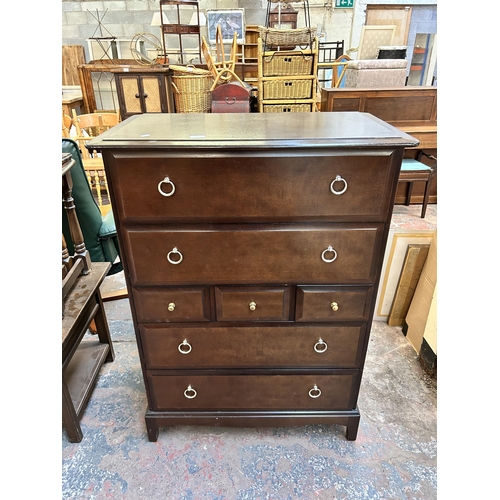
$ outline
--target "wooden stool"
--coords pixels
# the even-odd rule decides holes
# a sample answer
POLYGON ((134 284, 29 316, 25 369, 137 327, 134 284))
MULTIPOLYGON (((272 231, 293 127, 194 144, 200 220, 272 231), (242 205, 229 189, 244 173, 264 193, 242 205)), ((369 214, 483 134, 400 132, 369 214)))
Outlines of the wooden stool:
MULTIPOLYGON (((408 159, 404 158, 402 162, 400 175, 399 178, 399 182, 408 182, 409 184, 406 200, 406 206, 410 206, 411 197, 413 186, 413 182, 420 181, 426 182, 422 206, 421 218, 425 218, 425 215, 429 197, 431 182, 435 175, 435 166, 428 166, 415 159, 408 159)), ((435 157, 429 155, 428 157, 437 161, 435 157)), ((424 153, 420 153, 419 157, 424 153)))

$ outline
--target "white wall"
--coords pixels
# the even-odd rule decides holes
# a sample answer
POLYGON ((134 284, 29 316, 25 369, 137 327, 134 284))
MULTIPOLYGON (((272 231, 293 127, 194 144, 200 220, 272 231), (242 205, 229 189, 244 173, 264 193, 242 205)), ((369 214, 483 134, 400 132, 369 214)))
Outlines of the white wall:
MULTIPOLYGON (((138 32, 150 32, 159 37, 159 28, 150 26, 153 13, 159 10, 159 0, 108 0, 85 1, 79 0, 62 0, 62 45, 80 44, 84 46, 88 58, 87 39, 94 36, 98 23, 95 18, 97 9, 101 18, 104 14, 103 25, 116 38, 131 38, 138 32)), ((413 0, 409 3, 398 0, 355 0, 353 9, 334 8, 335 0, 309 0, 311 24, 320 27, 325 34, 321 41, 331 41, 344 40, 346 49, 358 46, 361 33, 361 28, 365 21, 367 4, 389 4, 422 6, 437 6, 437 0, 413 0)), ((201 11, 211 9, 245 8, 246 24, 265 24, 266 11, 268 4, 267 0, 198 0, 201 11)), ((303 2, 295 2, 292 6, 299 11, 298 26, 305 26, 303 2)), ((436 26, 436 18, 427 20, 436 26)), ((272 9, 278 4, 272 4, 272 9)))

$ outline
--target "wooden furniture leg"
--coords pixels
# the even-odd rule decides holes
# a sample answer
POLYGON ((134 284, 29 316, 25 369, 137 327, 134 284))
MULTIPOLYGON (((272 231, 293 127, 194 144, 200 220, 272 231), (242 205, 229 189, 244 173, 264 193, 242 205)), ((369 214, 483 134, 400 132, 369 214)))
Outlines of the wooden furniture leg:
POLYGON ((79 419, 73 404, 70 393, 64 378, 63 377, 62 384, 62 421, 68 437, 69 441, 74 443, 82 441, 83 435, 79 421, 79 419))

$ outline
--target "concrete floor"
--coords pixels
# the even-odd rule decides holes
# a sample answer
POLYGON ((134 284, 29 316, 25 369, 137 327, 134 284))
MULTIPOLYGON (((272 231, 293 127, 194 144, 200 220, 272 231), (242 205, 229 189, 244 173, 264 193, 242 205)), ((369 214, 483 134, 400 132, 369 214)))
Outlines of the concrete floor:
MULTIPOLYGON (((372 500, 413 499, 437 499, 437 412, 436 381, 428 377, 421 367, 416 354, 398 327, 390 327, 384 322, 374 322, 358 404, 362 416, 357 440, 351 443, 344 438, 345 428, 338 426, 313 426, 286 428, 242 429, 210 427, 178 427, 161 429, 158 442, 148 442, 144 420, 147 403, 128 300, 106 302, 105 307, 115 349, 115 361, 104 365, 81 422, 84 437, 81 443, 70 443, 62 430, 62 483, 63 499, 166 500, 219 500, 368 499, 372 500)), ((122 277, 118 276, 113 279, 115 285, 122 277)))

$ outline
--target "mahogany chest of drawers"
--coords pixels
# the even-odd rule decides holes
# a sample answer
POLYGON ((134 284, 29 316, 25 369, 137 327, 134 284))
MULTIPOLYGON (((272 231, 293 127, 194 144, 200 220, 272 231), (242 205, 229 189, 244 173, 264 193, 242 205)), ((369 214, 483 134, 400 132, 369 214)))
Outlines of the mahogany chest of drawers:
POLYGON ((132 117, 92 141, 89 146, 102 152, 108 179, 148 401, 145 417, 149 440, 156 441, 160 427, 176 425, 273 426, 323 423, 347 426, 347 440, 356 439, 360 415, 357 403, 384 253, 404 148, 414 146, 419 142, 369 114, 351 113, 245 114, 147 114, 132 117))

